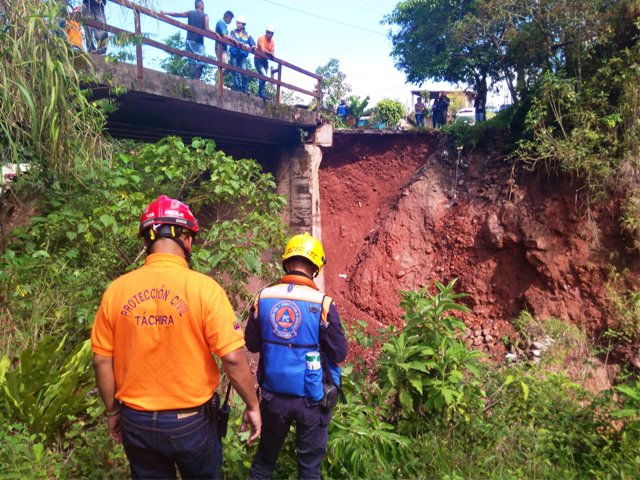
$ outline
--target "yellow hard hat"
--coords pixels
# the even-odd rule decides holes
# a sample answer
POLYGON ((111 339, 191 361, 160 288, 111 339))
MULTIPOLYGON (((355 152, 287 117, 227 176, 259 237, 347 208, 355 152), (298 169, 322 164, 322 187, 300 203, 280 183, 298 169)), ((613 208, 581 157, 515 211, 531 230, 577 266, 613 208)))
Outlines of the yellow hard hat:
POLYGON ((293 236, 288 242, 285 248, 282 258, 283 262, 292 257, 299 256, 303 257, 309 260, 319 268, 317 274, 319 274, 326 263, 323 247, 319 241, 307 233, 306 233, 293 236))

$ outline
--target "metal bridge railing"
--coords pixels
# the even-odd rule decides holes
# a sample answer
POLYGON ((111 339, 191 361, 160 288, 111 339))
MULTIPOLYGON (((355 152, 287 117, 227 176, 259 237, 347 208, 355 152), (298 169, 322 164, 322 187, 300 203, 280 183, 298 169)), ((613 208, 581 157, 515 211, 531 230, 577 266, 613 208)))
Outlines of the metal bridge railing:
MULTIPOLYGON (((269 77, 233 66, 229 64, 190 52, 179 50, 142 36, 140 16, 145 15, 176 27, 202 35, 217 42, 216 47, 218 60, 222 57, 222 43, 232 46, 236 45, 219 36, 175 20, 159 13, 126 0, 111 0, 111 2, 133 10, 134 14, 135 33, 87 18, 82 18, 83 24, 96 28, 108 31, 115 34, 136 35, 141 41, 136 46, 137 74, 138 79, 143 79, 143 64, 142 43, 166 52, 200 61, 223 69, 240 73, 274 84, 276 88, 276 104, 281 105, 281 87, 299 92, 320 100, 322 98, 321 87, 322 77, 278 58, 268 57, 259 51, 253 52, 256 57, 266 59, 279 65, 277 69, 271 68, 272 75, 277 73, 277 78, 269 77), (283 66, 317 80, 317 84, 315 92, 281 81, 283 66)), ((224 75, 217 75, 217 86, 219 96, 223 97, 224 75)))

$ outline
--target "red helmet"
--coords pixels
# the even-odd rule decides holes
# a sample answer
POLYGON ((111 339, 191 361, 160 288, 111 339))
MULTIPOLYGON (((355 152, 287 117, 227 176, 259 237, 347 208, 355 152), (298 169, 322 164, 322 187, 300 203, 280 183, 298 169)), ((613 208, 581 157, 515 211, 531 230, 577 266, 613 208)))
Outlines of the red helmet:
POLYGON ((141 216, 138 236, 140 237, 147 228, 154 227, 154 231, 158 226, 166 224, 180 226, 192 231, 194 235, 198 233, 198 223, 196 219, 188 206, 178 200, 172 199, 162 194, 158 199, 150 203, 141 216))

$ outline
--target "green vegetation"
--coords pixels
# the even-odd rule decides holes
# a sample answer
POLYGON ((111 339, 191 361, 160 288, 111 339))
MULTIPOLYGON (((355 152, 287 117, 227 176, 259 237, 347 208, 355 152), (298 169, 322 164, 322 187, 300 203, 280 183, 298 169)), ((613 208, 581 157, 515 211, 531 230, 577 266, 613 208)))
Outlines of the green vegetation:
MULTIPOLYGON (((0 472, 2 478, 127 478, 128 470, 122 447, 109 439, 101 405, 93 388, 88 335, 102 293, 111 280, 141 264, 144 254, 136 234, 141 210, 161 193, 188 202, 199 215, 201 230, 191 267, 213 275, 226 289, 240 313, 252 295, 245 289, 249 277, 274 278, 279 267, 263 253, 283 243, 286 230, 279 218, 286 200, 274 193, 274 179, 251 160, 228 158, 211 140, 167 138, 155 144, 118 143, 104 136, 104 111, 112 105, 94 101, 81 86, 92 81, 90 70, 76 71, 73 66, 86 66, 88 60, 55 35, 53 2, 16 1, 2 9, 0 36, 0 158, 32 164, 31 172, 18 179, 2 202, 30 212, 31 218, 3 237, 0 270, 0 472)), ((371 335, 364 321, 348 330, 351 341, 365 348, 380 348, 378 357, 368 363, 359 358, 343 370, 348 404, 335 408, 324 475, 336 478, 636 478, 640 469, 640 384, 633 376, 621 377, 613 390, 592 394, 560 372, 551 373, 527 362, 506 367, 485 361, 460 340, 465 327, 458 315, 466 312, 453 283, 402 293, 403 329, 385 328, 371 335)), ((588 179, 594 193, 625 172, 634 174, 634 156, 625 163, 625 152, 636 152, 632 129, 636 110, 627 109, 635 77, 629 75, 630 57, 610 55, 604 61, 593 50, 589 54, 610 68, 620 98, 605 89, 600 97, 600 122, 578 115, 577 100, 588 82, 604 82, 603 74, 585 75, 587 64, 582 62, 582 80, 557 85, 561 72, 539 77, 541 90, 531 87, 529 100, 521 103, 531 130, 519 130, 531 143, 520 146, 532 155, 551 149, 545 142, 570 124, 572 130, 591 128, 596 139, 568 135, 548 166, 580 173, 599 160, 601 169, 588 179), (567 94, 560 106, 572 114, 559 120, 552 95, 534 96, 546 91, 567 94), (565 150, 579 142, 585 148, 578 167, 569 164, 565 150), (611 154, 607 158, 595 146, 604 145, 611 154)), ((586 343, 582 333, 558 319, 540 320, 523 313, 516 324, 524 337, 550 336, 563 354, 586 343)), ((249 433, 240 433, 240 408, 235 407, 225 447, 224 478, 246 478, 254 448, 248 449, 243 442, 249 433)), ((617 331, 631 339, 637 338, 639 299, 619 276, 611 275, 612 300, 624 320, 617 331)), ((484 141, 496 129, 524 125, 524 116, 516 109, 472 128, 449 127, 460 143, 484 141)), ((287 439, 275 477, 295 476, 293 437, 287 439)), ((336 61, 329 63, 337 83, 326 87, 339 99, 345 86, 336 61)), ((632 229, 638 223, 630 206, 625 217, 632 229)), ((400 111, 389 103, 389 116, 400 111)), ((637 197, 629 196, 629 205, 637 205, 637 197)))
POLYGON ((340 64, 338 59, 332 58, 326 65, 318 67, 315 73, 323 77, 321 85, 322 98, 321 111, 327 113, 334 114, 341 99, 346 99, 347 95, 351 92, 351 86, 346 81, 346 75, 340 69, 340 64))
POLYGON ((390 128, 395 126, 401 118, 405 117, 405 111, 404 106, 400 102, 389 99, 383 99, 378 103, 374 109, 374 121, 384 123, 390 128))
POLYGON ((449 0, 434 0, 426 2, 403 1, 385 19, 385 23, 399 28, 392 36, 394 60, 410 82, 422 83, 429 79, 466 83, 484 100, 489 87, 489 80, 505 82, 515 103, 511 110, 498 115, 493 125, 447 127, 460 143, 474 147, 485 131, 494 126, 502 129, 509 140, 507 147, 518 161, 533 169, 540 166, 551 172, 562 172, 578 177, 586 183, 585 197, 587 208, 594 203, 613 197, 621 199, 623 206, 620 219, 631 246, 640 250, 640 183, 638 179, 640 148, 637 125, 640 119, 638 17, 637 1, 579 0, 568 4, 548 0, 533 3, 492 0, 453 2, 449 0), (507 115, 508 123, 499 118, 507 115))
POLYGON ((54 2, 18 1, 3 10, 3 28, 0 34, 0 155, 4 161, 29 162, 30 172, 18 179, 2 200, 4 211, 17 205, 31 214, 31 220, 21 219, 11 233, 4 224, 0 269, 0 356, 0 477, 51 478, 103 478, 128 472, 121 447, 109 440, 102 416, 103 410, 94 387, 88 336, 103 291, 112 280, 143 263, 144 253, 136 232, 143 208, 162 193, 189 203, 199 217, 201 229, 190 266, 214 276, 224 287, 239 312, 252 296, 246 289, 249 277, 273 280, 280 266, 264 253, 285 241, 286 227, 279 218, 287 200, 274 193, 275 179, 252 160, 234 159, 217 150, 214 141, 194 138, 188 145, 173 136, 154 144, 118 143, 104 136, 104 112, 109 103, 93 101, 81 85, 92 82, 91 71, 76 71, 73 66, 88 67, 88 60, 56 35, 54 2))
MULTIPOLYGON (((453 282, 448 285, 435 284, 435 294, 429 295, 429 289, 402 293, 405 326, 401 333, 392 328, 383 329, 372 335, 365 334, 366 322, 358 322, 349 331, 350 340, 367 348, 378 343, 382 348, 373 369, 360 358, 345 368, 343 380, 348 402, 336 408, 329 430, 328 456, 323 465, 323 477, 331 478, 635 478, 640 468, 640 383, 631 381, 612 390, 593 394, 569 379, 563 371, 552 373, 526 362, 516 366, 500 366, 490 362, 480 362, 481 353, 469 350, 461 340, 463 324, 453 313, 468 311, 455 301, 464 295, 453 293, 453 282)), ((239 409, 233 409, 235 417, 231 422, 234 433, 228 437, 225 453, 225 478, 245 478, 254 448, 248 450, 230 439, 247 435, 238 432, 240 422, 239 409)), ((537 328, 567 345, 584 340, 582 333, 557 318, 545 322, 522 315, 521 326, 532 335, 537 328)), ((294 438, 291 434, 285 443, 274 478, 287 478, 296 472, 294 438)))
POLYGON ((357 126, 358 122, 363 115, 369 103, 370 98, 368 95, 363 101, 359 97, 355 95, 351 95, 347 100, 349 111, 349 113, 355 120, 357 126))

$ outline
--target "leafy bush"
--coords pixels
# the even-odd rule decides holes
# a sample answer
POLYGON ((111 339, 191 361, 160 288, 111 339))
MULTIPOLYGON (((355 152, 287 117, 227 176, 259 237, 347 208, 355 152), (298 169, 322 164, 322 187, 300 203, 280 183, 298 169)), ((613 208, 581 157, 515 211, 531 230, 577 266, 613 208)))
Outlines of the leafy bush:
POLYGON ((390 334, 387 342, 383 343, 378 372, 383 388, 391 394, 398 413, 404 417, 414 419, 410 412, 416 412, 419 418, 428 412, 441 412, 445 410, 448 417, 458 410, 466 411, 468 399, 480 397, 479 391, 468 391, 469 387, 478 386, 475 382, 468 383, 463 381, 466 374, 478 378, 479 373, 476 359, 484 355, 478 351, 469 351, 460 337, 466 328, 464 322, 448 313, 456 311, 469 312, 468 308, 454 302, 466 294, 455 294, 453 290, 455 279, 446 286, 436 282, 438 294, 431 296, 427 286, 416 292, 401 292, 402 298, 400 305, 406 312, 403 318, 405 323, 402 333, 390 334))
MULTIPOLYGON (((207 273, 214 271, 236 307, 251 297, 245 286, 250 276, 274 277, 279 267, 277 262, 262 258, 262 253, 284 242, 285 226, 280 217, 286 199, 274 193, 275 183, 272 176, 261 171, 260 165, 251 160, 235 160, 216 150, 214 141, 194 139, 189 146, 173 136, 157 143, 143 146, 137 151, 119 154, 112 162, 100 161, 91 169, 78 167, 67 182, 60 181, 39 199, 38 214, 28 227, 16 230, 0 264, 0 292, 12 303, 3 305, 15 324, 7 331, 23 349, 37 340, 38 334, 68 334, 73 344, 85 338, 102 293, 108 283, 127 271, 140 265, 144 256, 141 243, 137 238, 138 222, 143 209, 162 193, 180 199, 200 213, 201 232, 193 251, 192 268, 207 273)), ((35 178, 31 185, 36 193, 46 187, 35 178)))
POLYGON ((405 111, 404 107, 400 102, 388 99, 383 99, 378 103, 374 109, 375 121, 378 122, 386 123, 388 127, 395 126, 401 118, 405 117, 405 111))
POLYGON ((442 127, 442 131, 452 136, 452 138, 456 147, 463 147, 468 150, 472 150, 479 146, 487 147, 494 142, 505 139, 509 136, 515 108, 513 107, 483 122, 479 122, 472 125, 465 122, 460 122, 448 123, 442 127))
POLYGON ((88 393, 94 386, 92 369, 90 365, 91 353, 89 340, 79 344, 67 357, 63 348, 65 340, 59 341, 51 337, 44 337, 33 351, 27 350, 23 351, 17 368, 10 370, 12 360, 5 355, 0 362, 0 422, 4 418, 10 422, 17 420, 27 425, 34 435, 41 434, 43 440, 50 436, 73 416, 84 411, 97 400, 97 396, 88 397, 88 393))
POLYGON ((640 292, 625 285, 624 278, 629 272, 624 270, 620 272, 612 267, 609 273, 608 280, 606 286, 607 297, 611 303, 613 319, 617 324, 614 328, 607 332, 609 337, 614 337, 626 342, 637 342, 640 338, 640 292))

